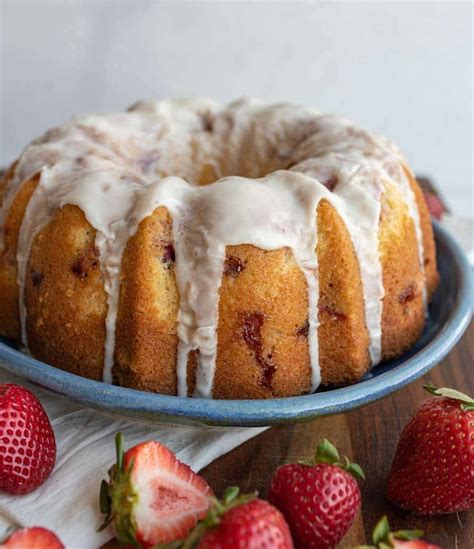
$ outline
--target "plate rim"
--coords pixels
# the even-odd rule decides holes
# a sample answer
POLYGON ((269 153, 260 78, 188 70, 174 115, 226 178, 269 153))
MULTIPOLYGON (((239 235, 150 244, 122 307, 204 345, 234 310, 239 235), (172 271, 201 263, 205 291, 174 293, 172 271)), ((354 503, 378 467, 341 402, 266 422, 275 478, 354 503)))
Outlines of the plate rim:
POLYGON ((365 381, 362 389, 360 383, 315 394, 283 398, 251 400, 230 400, 191 398, 153 393, 112 385, 82 377, 49 365, 26 355, 0 342, 0 367, 46 389, 87 406, 118 415, 145 416, 147 420, 222 426, 260 426, 307 421, 320 416, 345 412, 380 399, 410 383, 424 374, 447 355, 463 334, 471 319, 474 296, 473 274, 465 254, 453 237, 438 222, 433 222, 435 238, 444 244, 451 254, 453 273, 457 280, 457 291, 454 303, 448 318, 437 334, 420 350, 397 367, 365 381))

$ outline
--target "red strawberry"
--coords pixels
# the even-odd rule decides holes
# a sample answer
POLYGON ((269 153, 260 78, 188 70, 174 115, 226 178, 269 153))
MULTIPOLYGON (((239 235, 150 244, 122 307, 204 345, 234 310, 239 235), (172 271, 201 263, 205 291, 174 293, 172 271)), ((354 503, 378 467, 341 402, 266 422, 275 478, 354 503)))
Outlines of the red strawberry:
POLYGON ((474 400, 463 394, 450 389, 437 389, 433 387, 424 387, 430 392, 438 396, 429 399, 420 406, 401 434, 388 482, 387 497, 395 504, 419 514, 432 514, 456 512, 474 508, 474 424, 474 400))
POLYGON ((365 545, 357 547, 356 549, 441 549, 440 547, 419 539, 424 533, 419 530, 401 530, 394 532, 390 532, 387 516, 383 516, 374 529, 372 536, 373 545, 365 545))
POLYGON ((229 487, 224 493, 222 501, 213 498, 213 503, 206 517, 193 530, 187 540, 174 544, 173 547, 183 549, 195 548, 200 549, 231 549, 241 547, 259 549, 293 549, 293 544, 289 528, 281 512, 266 501, 257 498, 255 493, 239 496, 239 489, 235 487, 229 487))
POLYGON ((140 544, 143 548, 168 542, 185 537, 198 520, 206 515, 210 502, 212 491, 204 479, 195 473, 185 464, 179 461, 167 447, 155 441, 142 443, 123 453, 123 436, 119 433, 116 438, 117 463, 109 470, 110 482, 102 481, 100 496, 101 511, 107 515, 101 530, 113 521, 117 540, 123 544, 140 544))
POLYGON ((0 388, 0 490, 14 495, 25 494, 34 490, 48 478, 54 466, 56 458, 56 445, 54 433, 46 413, 38 399, 29 391, 25 388, 14 384, 2 384, 0 388))
POLYGON ((269 501, 281 510, 289 524, 296 547, 322 549, 335 547, 348 530, 361 506, 361 497, 359 488, 355 478, 364 478, 362 470, 358 465, 350 463, 348 459, 344 457, 344 464, 340 463, 338 450, 326 439, 318 446, 314 460, 308 463, 298 463, 283 465, 276 470, 273 476, 269 492, 269 501))
POLYGON ((0 548, 9 549, 64 549, 64 546, 57 536, 53 532, 41 527, 32 527, 17 530, 7 538, 7 540, 0 544, 0 548))
POLYGON ((438 196, 433 193, 429 191, 424 191, 424 195, 427 206, 431 216, 438 220, 440 220, 446 210, 441 200, 438 196))

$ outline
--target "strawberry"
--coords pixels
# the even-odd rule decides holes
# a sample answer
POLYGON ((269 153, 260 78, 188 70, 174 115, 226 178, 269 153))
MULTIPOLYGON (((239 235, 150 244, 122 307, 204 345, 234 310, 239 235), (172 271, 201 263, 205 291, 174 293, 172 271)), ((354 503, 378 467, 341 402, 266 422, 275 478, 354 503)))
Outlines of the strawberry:
POLYGON ((198 523, 186 540, 166 546, 175 549, 229 549, 241 547, 259 549, 293 549, 293 544, 289 528, 283 516, 278 509, 269 503, 256 497, 256 494, 239 495, 239 489, 235 487, 228 487, 224 493, 222 500, 214 499, 206 517, 198 523))
POLYGON ((422 403, 402 432, 388 481, 387 494, 388 499, 399 506, 419 514, 432 514, 456 512, 474 508, 474 424, 474 400, 468 396, 451 389, 426 386, 425 389, 436 395, 422 403))
POLYGON ((37 398, 26 388, 13 384, 1 384, 0 389, 0 490, 14 495, 25 494, 34 490, 48 478, 54 466, 56 458, 56 445, 54 433, 46 412, 37 398))
POLYGON ((345 456, 344 463, 340 462, 339 453, 328 440, 324 439, 317 448, 315 458, 309 462, 288 464, 277 468, 272 478, 268 497, 269 501, 282 511, 290 527, 295 545, 304 548, 333 548, 343 537, 351 525, 361 505, 361 497, 359 488, 355 478, 364 478, 363 471, 357 464, 352 464, 345 456))
POLYGON ((9 536, 0 546, 3 549, 64 549, 64 546, 57 536, 51 531, 41 527, 32 527, 30 528, 23 528, 16 531, 9 536))
POLYGON ((196 474, 185 464, 179 461, 167 447, 155 441, 144 442, 123 453, 123 436, 119 432, 116 437, 116 446, 117 462, 109 471, 110 482, 102 481, 100 493, 100 509, 107 516, 100 530, 113 522, 117 540, 123 544, 139 545, 146 547, 165 543, 185 537, 198 520, 206 515, 210 503, 211 489, 203 478, 196 474))
POLYGON ((421 530, 401 530, 391 533, 387 516, 383 516, 374 528, 372 535, 372 540, 374 545, 365 545, 359 546, 355 549, 441 549, 440 547, 429 543, 420 539, 423 534, 421 530))
POLYGON ((442 217, 446 210, 441 200, 438 196, 433 193, 429 191, 424 191, 424 195, 427 206, 431 216, 440 221, 442 217))

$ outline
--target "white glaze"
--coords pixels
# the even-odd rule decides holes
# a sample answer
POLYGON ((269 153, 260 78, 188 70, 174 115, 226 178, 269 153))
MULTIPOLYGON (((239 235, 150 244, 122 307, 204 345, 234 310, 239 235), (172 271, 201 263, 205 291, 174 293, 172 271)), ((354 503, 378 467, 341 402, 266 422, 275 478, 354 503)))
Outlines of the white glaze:
POLYGON ((0 229, 21 183, 40 171, 40 181, 30 200, 20 231, 17 259, 23 344, 27 345, 24 291, 27 263, 34 238, 65 203, 79 206, 94 229, 108 303, 103 380, 111 383, 122 256, 128 239, 135 233, 140 222, 160 206, 166 206, 172 217, 176 258, 175 271, 180 300, 178 323, 179 340, 177 365, 178 393, 186 396, 187 361, 190 350, 199 350, 195 395, 212 397, 217 344, 218 300, 226 245, 251 244, 266 250, 289 247, 306 278, 308 290, 309 348, 312 372, 312 392, 320 382, 318 351, 318 303, 316 207, 323 197, 333 205, 348 229, 360 266, 367 329, 370 337, 369 351, 373 365, 381 360, 381 322, 384 291, 378 249, 378 230, 380 199, 385 181, 396 185, 404 196, 415 225, 421 266, 423 255, 419 217, 413 192, 403 169, 403 158, 393 145, 358 128, 346 119, 286 104, 269 106, 250 100, 240 100, 221 110, 208 100, 169 100, 157 103, 138 103, 128 113, 83 117, 48 133, 28 147, 20 158, 0 209, 0 229), (230 174, 207 186, 197 186, 203 167, 210 165, 218 178, 230 174), (333 193, 324 184, 337 180, 333 193))
POLYGON ((309 322, 311 328, 309 334, 313 387, 317 387, 320 380, 317 356, 317 297, 316 218, 315 214, 318 201, 321 197, 331 194, 316 181, 302 175, 285 172, 277 172, 260 180, 237 177, 225 178, 213 185, 191 188, 186 197, 187 205, 184 215, 173 217, 176 248, 176 277, 181 298, 178 333, 181 343, 178 364, 179 395, 187 395, 186 378, 186 363, 189 350, 199 348, 199 359, 196 383, 196 396, 211 397, 217 349, 218 296, 224 264, 226 245, 251 244, 267 250, 290 247, 308 282, 309 303, 316 305, 310 307, 309 322), (272 207, 272 216, 261 215, 270 203, 272 207))
POLYGON ((20 231, 17 257, 18 271, 18 282, 20 290, 20 315, 23 345, 27 348, 26 311, 24 292, 27 264, 34 237, 52 218, 57 210, 67 204, 75 205, 81 208, 90 224, 96 229, 96 243, 100 256, 100 265, 104 280, 104 285, 108 299, 108 310, 106 320, 106 336, 104 354, 104 381, 111 383, 112 379, 111 374, 115 341, 115 323, 117 314, 122 254, 129 237, 135 232, 137 225, 131 215, 134 201, 134 196, 143 185, 132 175, 121 172, 107 162, 96 161, 92 158, 87 163, 92 164, 72 176, 70 162, 59 163, 52 167, 43 168, 40 181, 28 204, 20 231))
POLYGON ((322 182, 337 178, 337 185, 328 199, 344 222, 349 233, 358 259, 364 296, 365 317, 370 340, 369 351, 373 366, 381 361, 382 348, 381 333, 382 309, 384 291, 378 245, 378 227, 381 207, 380 200, 383 189, 383 180, 378 166, 366 160, 362 171, 359 157, 355 159, 332 154, 313 158, 296 165, 293 169, 311 176, 322 182))

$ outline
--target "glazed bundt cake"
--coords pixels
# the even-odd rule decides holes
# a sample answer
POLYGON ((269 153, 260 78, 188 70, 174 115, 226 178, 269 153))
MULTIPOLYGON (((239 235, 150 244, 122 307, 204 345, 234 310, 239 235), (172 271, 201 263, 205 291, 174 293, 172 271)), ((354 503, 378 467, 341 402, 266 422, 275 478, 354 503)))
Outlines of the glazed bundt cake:
POLYGON ((426 306, 438 281, 432 227, 421 191, 398 149, 385 139, 371 135, 344 118, 288 104, 266 105, 245 98, 222 108, 209 100, 172 100, 134 105, 126 113, 83 117, 52 130, 28 146, 0 183, 0 334, 16 340, 35 357, 74 374, 138 389, 169 394, 221 398, 267 398, 297 395, 314 391, 318 386, 354 383, 381 361, 398 356, 412 346, 424 329, 426 306))

